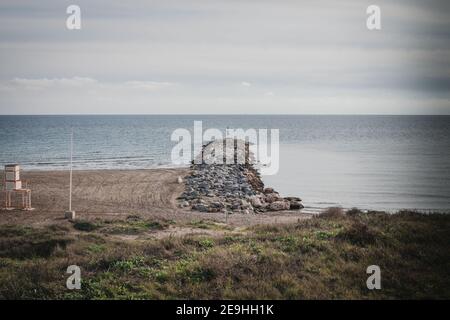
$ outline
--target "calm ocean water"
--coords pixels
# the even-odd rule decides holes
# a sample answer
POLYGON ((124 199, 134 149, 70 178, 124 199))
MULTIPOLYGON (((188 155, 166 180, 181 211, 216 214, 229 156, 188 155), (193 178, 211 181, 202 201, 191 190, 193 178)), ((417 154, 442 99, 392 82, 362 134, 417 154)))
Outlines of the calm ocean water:
POLYGON ((70 128, 74 128, 74 168, 79 169, 125 169, 170 166, 170 152, 175 143, 169 140, 175 128, 186 128, 192 132, 194 120, 203 120, 203 129, 212 128, 276 128, 280 129, 280 169, 277 175, 264 177, 265 183, 274 187, 284 195, 297 195, 302 197, 306 207, 312 209, 340 205, 344 207, 356 206, 365 209, 380 209, 395 210, 404 208, 434 210, 450 209, 450 116, 286 116, 262 115, 250 116, 234 115, 214 116, 210 115, 156 116, 129 115, 125 116, 0 116, 0 165, 19 162, 25 170, 45 169, 60 170, 68 169, 68 143, 70 128))

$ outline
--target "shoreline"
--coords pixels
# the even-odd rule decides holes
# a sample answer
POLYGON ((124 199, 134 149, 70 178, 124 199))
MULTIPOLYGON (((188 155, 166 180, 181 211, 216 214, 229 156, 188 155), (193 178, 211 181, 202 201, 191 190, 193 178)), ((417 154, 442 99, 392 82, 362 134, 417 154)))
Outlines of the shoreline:
MULTIPOLYGON (((89 173, 102 176, 104 175, 108 176, 120 173, 130 174, 132 176, 136 173, 143 173, 147 172, 154 173, 169 171, 174 171, 179 172, 180 175, 183 175, 190 170, 189 166, 180 166, 162 167, 158 166, 153 168, 122 168, 118 169, 112 168, 88 169, 74 168, 74 179, 78 173, 83 176, 89 173)), ((435 209, 400 208, 386 208, 380 209, 366 208, 355 206, 343 206, 338 204, 326 206, 315 206, 312 204, 308 203, 308 199, 303 199, 305 206, 306 207, 300 211, 304 214, 315 215, 331 207, 339 207, 345 210, 349 210, 355 207, 364 212, 377 211, 382 211, 387 213, 394 214, 403 210, 416 211, 424 214, 443 213, 450 213, 450 209, 445 208, 435 209)), ((42 169, 36 169, 21 169, 22 180, 31 180, 32 198, 36 197, 37 193, 33 191, 33 178, 37 176, 39 178, 38 183, 39 185, 43 183, 42 176, 45 175, 50 179, 54 176, 58 176, 58 182, 59 186, 53 186, 60 188, 65 185, 67 186, 67 199, 68 197, 68 180, 69 173, 68 169, 61 170, 57 169, 52 170, 42 169), (64 181, 65 174, 67 174, 67 181, 64 181)), ((174 183, 163 179, 161 183, 174 183)), ((0 181, 0 189, 3 189, 3 181, 0 181)), ((0 170, 0 174, 3 174, 3 170, 0 170)), ((1 197, 0 201, 4 201, 1 197)), ((177 177, 175 177, 175 182, 177 177)))
MULTIPOLYGON (((188 166, 161 165, 157 165, 153 167, 144 168, 140 167, 126 167, 116 168, 112 167, 108 168, 77 168, 76 166, 72 167, 73 171, 106 171, 110 170, 114 171, 131 170, 147 170, 170 169, 186 169, 190 167, 188 166)), ((35 168, 27 169, 23 169, 24 166, 28 166, 25 164, 19 164, 21 167, 21 172, 51 172, 55 171, 56 172, 69 171, 69 161, 66 166, 62 167, 44 167, 41 169, 35 168)), ((3 172, 3 169, 0 171, 3 172)))

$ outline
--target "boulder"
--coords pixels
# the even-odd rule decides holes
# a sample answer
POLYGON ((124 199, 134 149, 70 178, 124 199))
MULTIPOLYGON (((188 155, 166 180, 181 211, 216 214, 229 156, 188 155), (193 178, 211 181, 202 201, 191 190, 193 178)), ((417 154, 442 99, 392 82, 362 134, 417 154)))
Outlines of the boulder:
POLYGON ((271 203, 270 203, 268 207, 269 210, 274 211, 289 210, 290 206, 289 202, 285 201, 276 201, 271 203))
POLYGON ((262 207, 262 202, 260 198, 261 197, 256 196, 252 196, 250 199, 250 201, 252 205, 254 208, 258 208, 262 207))
POLYGON ((284 197, 284 199, 290 201, 294 201, 301 202, 302 200, 298 197, 284 197))
POLYGON ((241 210, 240 209, 240 201, 236 201, 232 203, 231 208, 233 211, 241 210))
POLYGON ((208 212, 208 207, 206 205, 199 203, 198 204, 194 204, 192 207, 193 210, 196 210, 202 212, 208 212))
POLYGON ((181 207, 188 207, 190 205, 188 201, 183 201, 181 205, 183 206, 181 207))
POLYGON ((290 201, 289 204, 290 204, 290 208, 288 209, 293 210, 299 210, 304 208, 304 206, 300 203, 302 202, 296 201, 290 201))
POLYGON ((271 203, 277 201, 281 201, 283 200, 278 193, 274 192, 272 193, 266 194, 264 198, 265 202, 271 203))
POLYGON ((218 202, 219 201, 215 202, 211 202, 210 206, 213 208, 217 208, 220 209, 224 208, 224 204, 222 202, 218 202))
POLYGON ((247 209, 247 208, 251 207, 250 203, 245 200, 246 199, 241 199, 241 205, 243 209, 247 209))
POLYGON ((275 192, 273 188, 265 188, 264 190, 264 194, 270 194, 275 192))

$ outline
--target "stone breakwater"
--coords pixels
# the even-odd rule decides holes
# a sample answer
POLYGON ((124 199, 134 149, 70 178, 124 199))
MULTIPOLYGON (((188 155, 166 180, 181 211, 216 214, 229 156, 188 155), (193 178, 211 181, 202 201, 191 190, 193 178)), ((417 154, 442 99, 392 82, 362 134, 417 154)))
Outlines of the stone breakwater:
MULTIPOLYGON (((246 144, 244 154, 245 161, 241 164, 237 163, 231 164, 208 164, 203 161, 198 164, 192 163, 190 174, 184 178, 185 190, 179 198, 180 202, 180 207, 189 207, 193 210, 204 212, 217 212, 238 213, 248 214, 253 213, 262 213, 268 211, 299 210, 303 208, 300 197, 281 197, 280 194, 271 188, 265 188, 259 173, 249 160, 251 156, 249 151, 248 144, 246 144)), ((239 149, 235 141, 234 147, 235 159, 238 157, 239 149)), ((211 149, 211 143, 203 147, 203 151, 211 149)), ((215 141, 216 148, 219 142, 215 141)))

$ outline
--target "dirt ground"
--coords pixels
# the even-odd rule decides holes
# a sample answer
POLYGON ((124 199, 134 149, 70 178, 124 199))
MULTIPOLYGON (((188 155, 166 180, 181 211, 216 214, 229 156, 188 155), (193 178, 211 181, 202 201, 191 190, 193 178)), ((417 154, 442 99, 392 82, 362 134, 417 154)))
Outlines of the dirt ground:
MULTIPOLYGON (((177 178, 187 175, 189 169, 150 169, 146 170, 107 170, 73 171, 73 185, 72 208, 76 212, 78 219, 90 220, 98 218, 103 219, 124 219, 131 214, 138 214, 146 218, 168 219, 180 222, 186 222, 198 219, 205 219, 220 222, 226 222, 229 226, 239 227, 257 224, 294 222, 311 216, 297 211, 289 211, 251 215, 233 214, 228 216, 227 221, 224 213, 204 213, 178 208, 176 198, 184 191, 184 185, 178 183, 177 178)), ((32 211, 14 210, 10 211, 0 210, 0 224, 22 224, 34 226, 63 223, 67 221, 64 217, 64 211, 68 209, 69 197, 69 173, 65 171, 25 171, 21 173, 21 180, 27 180, 29 186, 32 190, 32 206, 36 209, 32 211)), ((3 194, 0 199, 2 205, 4 200, 3 194)))

